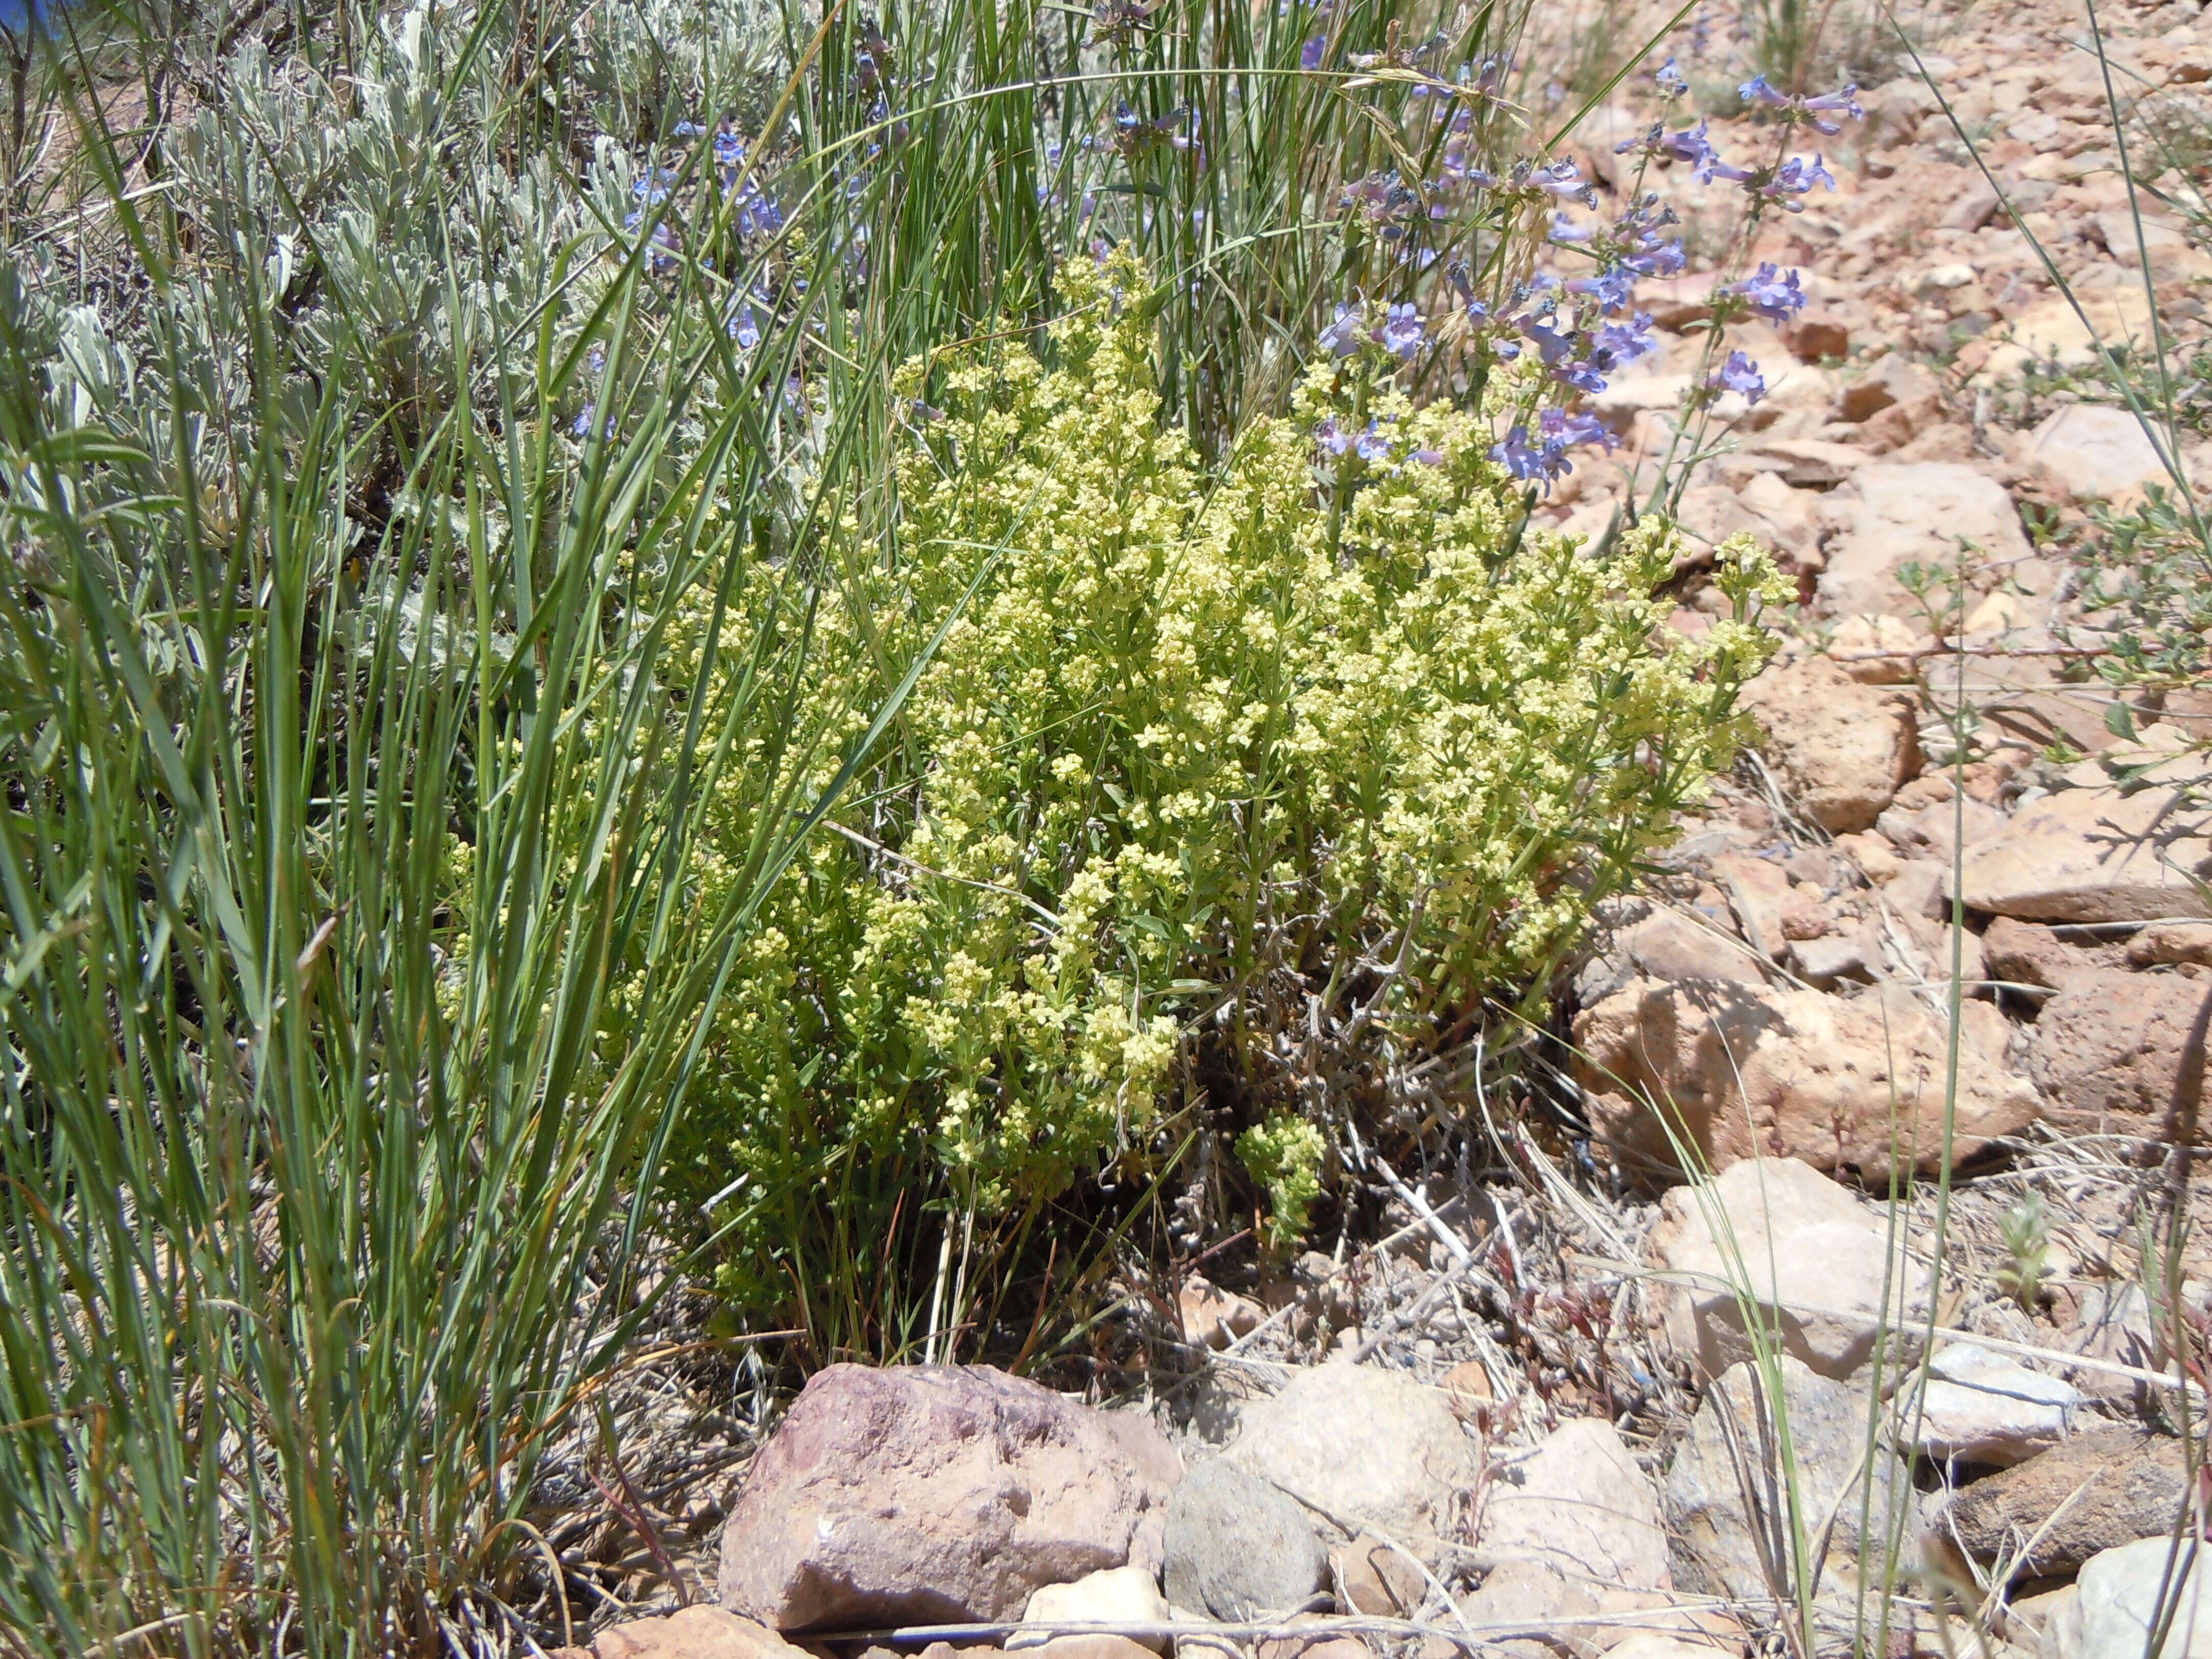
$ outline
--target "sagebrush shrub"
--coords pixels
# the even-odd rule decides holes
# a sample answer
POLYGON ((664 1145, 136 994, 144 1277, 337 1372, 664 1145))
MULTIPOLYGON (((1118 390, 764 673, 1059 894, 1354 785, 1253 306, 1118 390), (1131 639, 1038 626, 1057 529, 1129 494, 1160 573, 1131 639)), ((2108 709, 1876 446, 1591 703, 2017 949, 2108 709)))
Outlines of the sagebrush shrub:
MULTIPOLYGON (((1481 411, 1414 406, 1367 358, 1312 370, 1289 418, 1259 422, 1212 470, 1158 416, 1138 271, 1120 258, 1068 271, 1048 362, 1024 349, 969 347, 906 368, 894 390, 914 416, 897 472, 902 526, 893 550, 839 547, 880 608, 814 618, 825 673, 867 675, 951 623, 866 790, 781 890, 725 1010, 689 1134, 692 1182, 734 1206, 732 1289, 808 1277, 793 1255, 825 1228, 881 1241, 885 1206, 915 1186, 963 1214, 1024 1212, 1105 1159, 1145 1157, 1162 1102, 1188 1086, 1188 1041, 1202 1026, 1234 1075, 1265 1082, 1268 1000, 1283 981, 1376 999, 1368 1030, 1403 1045, 1463 1037, 1486 997, 1539 997, 1595 902, 1618 887, 1741 740, 1735 693, 1766 652, 1751 611, 1772 579, 1747 543, 1723 552, 1738 613, 1693 642, 1662 628, 1674 532, 1646 520, 1597 557, 1528 520, 1530 497, 1492 460, 1488 407, 1510 407, 1520 389, 1493 383, 1481 411), (1383 956, 1399 968, 1388 982, 1352 986, 1354 964, 1383 956)), ((1315 1194, 1322 1136, 1279 1114, 1242 1144, 1287 1232, 1315 1194)), ((743 866, 745 825, 736 821, 702 873, 708 885, 743 866)))

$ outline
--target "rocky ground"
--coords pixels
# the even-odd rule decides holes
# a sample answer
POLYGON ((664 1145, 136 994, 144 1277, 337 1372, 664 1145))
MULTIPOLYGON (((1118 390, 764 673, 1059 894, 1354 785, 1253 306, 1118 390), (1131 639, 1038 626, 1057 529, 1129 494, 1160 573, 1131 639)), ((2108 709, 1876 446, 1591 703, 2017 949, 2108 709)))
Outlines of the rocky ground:
MULTIPOLYGON (((2163 1149, 2197 1144, 2212 987, 2212 689, 2118 690, 2080 666, 2113 623, 2084 602, 2089 503, 2137 504, 2160 463, 2137 426, 2096 391, 2085 319, 2115 339, 2145 336, 2144 258, 2180 362, 2202 341, 2212 263, 2156 199, 2139 245, 2081 14, 2056 0, 2011 0, 1930 22, 1925 61, 2012 204, 2002 207, 1928 86, 1905 71, 1867 94, 1869 121, 1831 153, 1839 188, 1764 230, 1754 256, 1801 267, 1814 302, 1785 330, 1749 330, 1771 389, 1694 477, 1683 512, 1705 544, 1747 528, 1776 547, 1802 594, 1783 653, 1752 690, 1766 740, 1609 928, 1576 981, 1555 1085, 1588 1137, 1530 1133, 1504 1109, 1486 1128, 1507 1167, 1479 1172, 1425 1131, 1359 1176, 1382 1197, 1383 1228, 1267 1271, 1227 1255, 1124 1299, 1144 1348, 1085 1404, 987 1369, 823 1372, 781 1410, 765 1369, 707 1374, 649 1355, 623 1387, 624 1441, 656 1448, 630 1468, 585 1467, 556 1547, 600 1601, 563 1614, 603 1659, 756 1659, 1041 1644, 1048 1659, 1129 1659, 1209 1649, 1257 1659, 1430 1659, 1502 1647, 1523 1659, 1685 1659, 1844 1651, 2135 1659, 2196 1483, 2186 1445, 2212 1274, 2186 1218, 2194 1183, 2163 1149), (1961 996, 1952 1139, 1960 1178, 1883 1202, 1893 1173, 1936 1169, 1945 1128, 1954 975, 1961 996), (1686 1139, 1718 1181, 1679 1185, 1686 1139), (1961 579, 1931 592, 1914 565, 1961 579), (1970 926, 1949 927, 1954 880, 1970 926)), ((1651 473, 1698 356, 1705 273, 1661 296, 1664 349, 1597 400, 1626 448, 1566 479, 1547 510, 1594 533, 1651 473)), ((2105 18, 2125 95, 2194 100, 2212 74, 2212 15, 2175 0, 2105 18)), ((1595 157, 1651 116, 1632 98, 1593 119, 1595 157)), ((1715 604, 1692 562, 1674 626, 1703 629, 1715 604)), ((1692 247, 1724 245, 1719 206, 1691 224, 1692 247)), ((2212 1602, 2176 1627, 2212 1644, 2212 1602)))

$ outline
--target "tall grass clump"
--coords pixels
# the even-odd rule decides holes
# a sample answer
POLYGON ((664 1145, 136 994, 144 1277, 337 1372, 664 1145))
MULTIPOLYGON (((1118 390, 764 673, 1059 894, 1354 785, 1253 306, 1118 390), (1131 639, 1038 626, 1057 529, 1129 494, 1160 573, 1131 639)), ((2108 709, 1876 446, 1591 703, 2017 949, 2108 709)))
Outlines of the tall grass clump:
POLYGON ((557 129, 592 117, 589 88, 546 91, 553 56, 580 22, 418 9, 305 15, 314 52, 220 42, 222 96, 161 132, 153 190, 76 74, 95 55, 180 71, 208 45, 86 16, 100 40, 46 43, 93 187, 82 210, 10 243, 0 289, 0 1625, 14 1650, 363 1653, 489 1650, 514 1637, 506 1602, 539 1557, 526 1512, 563 1424, 603 1386, 640 1306, 631 1267, 699 1050, 766 892, 900 695, 896 662, 858 711, 808 674, 813 612, 835 575, 809 547, 810 478, 844 440, 789 388, 805 311, 794 301, 741 349, 727 302, 769 262, 803 281, 806 259, 726 208, 680 259, 650 219, 662 186, 604 140, 579 173, 557 129), (702 898, 693 849, 746 819, 738 864, 702 898), (668 637, 679 618, 701 678, 667 677, 668 637))

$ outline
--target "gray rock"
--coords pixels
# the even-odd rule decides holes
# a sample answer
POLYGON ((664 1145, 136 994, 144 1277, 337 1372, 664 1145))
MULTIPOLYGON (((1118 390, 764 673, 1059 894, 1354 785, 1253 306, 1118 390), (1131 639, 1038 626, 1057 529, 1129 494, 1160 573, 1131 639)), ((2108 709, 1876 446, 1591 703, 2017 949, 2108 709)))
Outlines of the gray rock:
POLYGON ((823 1627, 1018 1619, 1033 1590, 1127 1564, 1157 1570, 1166 1502, 1181 1474, 1180 1460, 1156 1428, 1135 1416, 1093 1411, 989 1367, 870 1368, 841 1364, 816 1374, 752 1463, 725 1528, 718 1590, 722 1604, 781 1632, 823 1627))
POLYGON ((1787 1593, 1803 1571, 1818 1571, 1815 1589, 1821 1594, 1849 1589, 1862 1548, 1861 1511, 1869 1516, 1872 1550, 1883 1551, 1890 1536, 1900 1535, 1909 1551, 1918 1535, 1917 1501, 1903 1462, 1885 1443, 1868 1451, 1869 1400, 1785 1354, 1778 1358, 1782 1411, 1771 1411, 1752 1363, 1736 1364, 1709 1391, 1668 1474, 1662 1498, 1676 1534, 1675 1576, 1677 1587, 1743 1598, 1767 1597, 1771 1571, 1787 1593), (1790 1456, 1783 1456, 1781 1425, 1786 1422, 1790 1456), (1808 1558, 1802 1559, 1796 1542, 1801 1530, 1808 1558), (1793 1463, 1796 1473, 1794 1493, 1786 1471, 1793 1463))
POLYGON ((2042 1649, 2044 1659, 2193 1659, 2212 1654, 2212 1581, 2201 1545, 2193 1552, 2185 1538, 2178 1559, 2169 1538, 2154 1536, 2099 1553, 2083 1566, 2072 1595, 2061 1602, 2046 1626, 2042 1649), (2160 1623, 2167 1626, 2163 1645, 2154 1648, 2148 1638, 2160 1623))
POLYGON ((1222 1460, 1199 1464, 1184 1478, 1168 1503, 1164 1533, 1166 1598, 1173 1606, 1231 1621, 1296 1607, 1327 1582, 1328 1553, 1298 1504, 1272 1485, 1222 1460))
POLYGON ((1441 1394, 1404 1375, 1366 1364, 1330 1363, 1300 1372, 1279 1395, 1245 1407, 1240 1434, 1223 1455, 1233 1466, 1280 1487, 1341 1537, 1370 1528, 1433 1562, 1442 1537, 1453 1528, 1462 1498, 1476 1483, 1474 1449, 1441 1394))

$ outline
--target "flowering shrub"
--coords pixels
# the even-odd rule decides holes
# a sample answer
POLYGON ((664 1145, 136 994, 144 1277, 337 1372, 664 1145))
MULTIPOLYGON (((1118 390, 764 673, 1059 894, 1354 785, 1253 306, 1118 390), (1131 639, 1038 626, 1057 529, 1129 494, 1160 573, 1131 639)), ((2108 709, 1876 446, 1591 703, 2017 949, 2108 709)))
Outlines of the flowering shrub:
MULTIPOLYGON (((1144 1159, 1160 1111, 1202 1072, 1274 1111, 1237 1144, 1290 1232, 1315 1193, 1324 1141, 1268 1073, 1277 1010, 1359 1001, 1361 1041, 1429 1048, 1463 1038, 1487 996, 1538 998, 1595 902, 1617 888, 1740 741, 1735 692, 1765 653, 1753 614, 1771 577, 1747 544, 1723 550, 1737 615, 1695 643, 1662 629, 1674 532, 1646 520, 1598 558, 1527 520, 1528 495, 1491 455, 1492 412, 1416 406, 1391 383, 1387 348, 1310 370, 1288 418, 1259 422, 1211 469, 1179 432, 1160 430, 1136 267, 1121 256, 1066 272, 1053 359, 972 349, 906 369, 895 391, 915 417, 899 465, 904 533, 870 586, 873 608, 815 623, 846 647, 822 672, 860 675, 951 621, 871 790, 780 891, 719 1026, 686 1156, 699 1192, 721 1194, 743 1250, 725 1279, 733 1289, 806 1269, 776 1255, 811 1232, 777 1206, 811 1189, 856 1239, 887 1236, 880 1212, 921 1175, 964 1213, 1026 1212, 1105 1158, 1144 1159)), ((710 854, 708 882, 744 866, 744 823, 710 854)), ((1535 366, 1495 375, 1488 398, 1510 410, 1535 366)))

